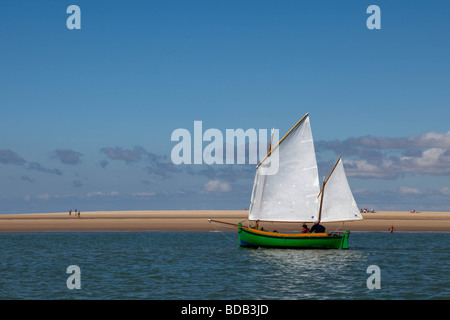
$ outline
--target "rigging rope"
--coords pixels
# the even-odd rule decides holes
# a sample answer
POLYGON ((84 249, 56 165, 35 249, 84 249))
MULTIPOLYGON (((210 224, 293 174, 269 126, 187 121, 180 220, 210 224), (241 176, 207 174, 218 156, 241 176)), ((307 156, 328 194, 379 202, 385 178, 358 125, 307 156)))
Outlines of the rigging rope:
POLYGON ((341 222, 341 223, 336 230, 331 233, 332 234, 336 233, 337 231, 341 229, 341 228, 344 224, 344 222, 341 222))
MULTIPOLYGON (((227 237, 224 233, 223 230, 219 229, 213 221, 210 221, 211 224, 213 224, 217 231, 223 235, 226 239, 232 243, 236 243, 236 241, 231 239, 232 238, 227 237)), ((229 227, 230 229, 232 228, 230 227, 229 227)))

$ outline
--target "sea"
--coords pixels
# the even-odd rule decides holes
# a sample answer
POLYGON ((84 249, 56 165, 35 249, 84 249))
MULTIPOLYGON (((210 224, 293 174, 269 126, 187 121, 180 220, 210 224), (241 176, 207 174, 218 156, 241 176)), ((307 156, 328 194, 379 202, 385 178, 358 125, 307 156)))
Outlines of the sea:
POLYGON ((253 249, 239 247, 237 233, 230 231, 200 232, 157 231, 135 232, 8 232, 0 234, 0 300, 187 300, 191 301, 212 300, 254 301, 283 300, 450 300, 450 232, 351 232, 349 242, 349 249, 253 249))

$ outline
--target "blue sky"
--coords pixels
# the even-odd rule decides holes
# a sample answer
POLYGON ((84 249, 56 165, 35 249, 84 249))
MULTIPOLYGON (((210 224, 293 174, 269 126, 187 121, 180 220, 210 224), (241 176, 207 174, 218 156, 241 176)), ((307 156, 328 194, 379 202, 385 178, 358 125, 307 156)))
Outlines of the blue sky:
POLYGON ((206 166, 192 165, 173 166, 169 155, 175 143, 169 140, 174 129, 183 128, 193 131, 193 121, 202 120, 204 129, 279 129, 282 135, 306 113, 310 113, 321 175, 325 175, 339 155, 343 156, 350 183, 359 207, 373 207, 379 210, 450 210, 450 96, 450 45, 448 40, 450 8, 448 1, 168 1, 4 1, 0 6, 0 213, 65 211, 77 208, 81 210, 146 209, 240 209, 248 207, 254 172, 253 165, 206 166), (381 8, 381 30, 368 30, 366 8, 373 3, 381 8), (81 30, 67 30, 67 6, 77 4, 81 10, 81 30))

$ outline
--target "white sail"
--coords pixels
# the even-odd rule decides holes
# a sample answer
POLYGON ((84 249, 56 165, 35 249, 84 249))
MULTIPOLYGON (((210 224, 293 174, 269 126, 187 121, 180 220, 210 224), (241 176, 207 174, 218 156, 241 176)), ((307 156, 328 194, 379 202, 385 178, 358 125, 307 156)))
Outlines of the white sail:
POLYGON ((333 171, 329 177, 322 194, 323 199, 320 222, 345 221, 357 220, 362 219, 361 215, 350 188, 341 159, 339 159, 333 171))
POLYGON ((320 190, 319 183, 317 165, 312 134, 308 114, 273 148, 271 155, 263 160, 257 169, 253 188, 249 213, 249 220, 276 221, 311 222, 316 221, 318 217, 319 201, 317 197, 320 190), (273 165, 279 166, 276 174, 266 174, 273 165))

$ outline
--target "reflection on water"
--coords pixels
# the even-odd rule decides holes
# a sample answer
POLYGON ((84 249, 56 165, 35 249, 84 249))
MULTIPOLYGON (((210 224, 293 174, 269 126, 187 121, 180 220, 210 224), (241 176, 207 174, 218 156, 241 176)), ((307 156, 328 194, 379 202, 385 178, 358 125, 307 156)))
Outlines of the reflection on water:
POLYGON ((283 293, 291 299, 320 299, 345 297, 346 293, 350 294, 354 287, 353 281, 361 272, 361 270, 355 270, 355 264, 360 264, 365 262, 368 255, 363 252, 356 250, 302 250, 288 249, 284 250, 276 249, 259 249, 249 253, 257 270, 259 265, 271 272, 265 272, 261 275, 261 283, 264 284, 267 291, 261 298, 274 298, 273 292, 283 293))
POLYGON ((257 294, 254 298, 281 299, 450 299, 449 255, 450 233, 351 233, 350 250, 320 250, 268 249, 246 250, 252 262, 252 271, 260 280, 260 285, 264 286, 265 291, 257 294), (368 290, 366 282, 371 273, 367 273, 367 268, 371 265, 378 265, 381 271, 381 290, 368 290))

